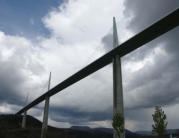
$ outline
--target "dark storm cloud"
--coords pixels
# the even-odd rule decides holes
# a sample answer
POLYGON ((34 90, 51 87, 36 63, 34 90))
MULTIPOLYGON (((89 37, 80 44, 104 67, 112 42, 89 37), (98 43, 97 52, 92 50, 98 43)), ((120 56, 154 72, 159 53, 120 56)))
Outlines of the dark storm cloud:
POLYGON ((75 125, 82 123, 90 121, 99 121, 110 120, 112 117, 112 108, 106 110, 102 112, 100 111, 101 112, 94 111, 96 112, 90 112, 86 111, 88 112, 81 111, 75 108, 74 110, 74 108, 64 107, 51 107, 50 110, 50 115, 51 119, 59 122, 68 122, 72 124, 77 124, 75 125))
POLYGON ((9 104, 9 108, 11 108, 11 105, 15 105, 19 108, 25 105, 26 103, 26 99, 27 93, 33 91, 38 92, 40 85, 43 85, 43 83, 34 83, 39 81, 33 81, 32 77, 36 76, 41 74, 38 72, 44 72, 43 67, 38 61, 34 60, 36 58, 34 53, 30 53, 33 51, 30 49, 30 43, 27 47, 28 41, 22 38, 10 36, 5 35, 5 34, 0 32, 1 34, 0 39, 0 45, 1 49, 0 54, 0 106, 4 107, 3 106, 3 104, 9 104))
POLYGON ((23 59, 19 65, 15 59, 11 58, 10 60, 6 61, 1 60, 3 57, 0 52, 0 65, 1 65, 0 70, 0 104, 6 103, 7 104, 12 104, 20 106, 24 106, 26 104, 26 100, 27 92, 31 90, 31 87, 34 87, 35 89, 39 89, 38 88, 37 86, 29 86, 27 82, 28 80, 27 76, 26 75, 25 76, 23 71, 24 69, 22 66, 24 65, 24 61, 23 59), (28 88, 30 89, 25 89, 28 88))
MULTIPOLYGON (((156 0, 144 1, 140 0, 132 1, 127 0, 126 2, 125 0, 125 4, 127 8, 124 13, 128 16, 130 15, 133 16, 132 20, 129 22, 128 27, 131 30, 136 34, 148 27, 160 19, 167 15, 171 12, 175 10, 177 8, 179 8, 179 2, 178 0, 168 1, 170 0, 162 1, 164 0, 160 0, 154 1, 156 0)), ((173 30, 172 30, 170 34, 165 34, 161 37, 160 37, 146 45, 147 46, 143 47, 140 48, 144 50, 138 50, 138 52, 133 52, 128 58, 136 60, 139 59, 144 58, 147 53, 151 51, 153 47, 156 47, 156 44, 163 42, 168 43, 166 48, 167 52, 172 52, 172 54, 178 52, 178 48, 179 50, 177 43, 178 43, 177 38, 179 34, 178 27, 173 30), (136 56, 133 55, 135 54, 136 56)))
POLYGON ((125 3, 126 9, 124 13, 128 16, 132 16, 133 17, 128 27, 136 32, 142 31, 142 30, 158 20, 166 15, 172 11, 179 7, 179 1, 177 0, 141 0, 129 1, 131 0, 126 0, 125 3))
POLYGON ((113 42, 111 41, 113 41, 113 37, 112 33, 110 33, 106 34, 102 39, 103 47, 106 51, 108 51, 112 50, 113 46, 113 42))
POLYGON ((12 62, 3 62, 0 60, 1 69, 0 70, 0 103, 5 103, 21 105, 24 104, 24 98, 22 98, 18 90, 19 85, 24 81, 23 77, 22 76, 18 70, 18 68, 14 66, 10 66, 13 65, 12 62))
MULTIPOLYGON (((178 87, 179 79, 179 75, 178 71, 179 65, 179 51, 178 42, 179 31, 178 27, 173 30, 147 44, 143 47, 137 50, 124 58, 124 63, 131 60, 135 61, 139 61, 146 57, 149 53, 155 52, 154 49, 160 44, 162 49, 168 54, 163 57, 159 56, 154 58, 155 62, 153 65, 147 65, 140 70, 132 74, 133 76, 126 89, 126 91, 130 91, 136 89, 140 94, 138 98, 142 99, 137 105, 138 108, 147 107, 152 107, 156 105, 165 105, 177 103, 179 95, 178 93, 179 89, 178 87)), ((135 32, 138 32, 142 30, 162 17, 163 17, 168 13, 179 7, 179 1, 175 0, 171 2, 172 1, 165 1, 161 0, 155 1, 154 0, 148 1, 136 0, 138 1, 126 1, 126 6, 127 8, 125 13, 131 15, 132 13, 133 17, 129 24, 129 28, 135 32)), ((135 108, 137 107, 132 107, 135 108)))

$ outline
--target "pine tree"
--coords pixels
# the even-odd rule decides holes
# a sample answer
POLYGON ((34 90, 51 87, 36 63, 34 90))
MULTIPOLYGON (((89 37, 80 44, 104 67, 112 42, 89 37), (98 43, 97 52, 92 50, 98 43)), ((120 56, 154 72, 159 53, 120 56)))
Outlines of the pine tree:
POLYGON ((152 125, 153 129, 152 131, 155 133, 158 133, 156 134, 160 135, 164 134, 166 128, 168 123, 167 123, 166 119, 167 119, 166 115, 162 109, 161 106, 156 106, 155 109, 155 111, 153 115, 152 114, 153 117, 154 125, 152 125))

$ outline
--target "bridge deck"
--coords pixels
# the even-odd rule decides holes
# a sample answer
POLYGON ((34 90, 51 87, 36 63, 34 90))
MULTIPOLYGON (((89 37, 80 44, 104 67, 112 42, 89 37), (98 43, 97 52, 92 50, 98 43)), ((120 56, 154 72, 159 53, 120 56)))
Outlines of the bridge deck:
POLYGON ((152 25, 133 37, 128 40, 112 50, 98 59, 79 71, 62 82, 39 97, 16 113, 16 114, 20 114, 38 104, 44 100, 47 97, 53 96, 55 94, 61 91, 71 85, 75 83, 93 73, 107 65, 112 62, 113 57, 116 55, 120 55, 120 57, 124 56, 134 50, 149 42, 163 34, 171 30, 179 25, 179 9, 177 9, 171 13, 157 22, 152 25))

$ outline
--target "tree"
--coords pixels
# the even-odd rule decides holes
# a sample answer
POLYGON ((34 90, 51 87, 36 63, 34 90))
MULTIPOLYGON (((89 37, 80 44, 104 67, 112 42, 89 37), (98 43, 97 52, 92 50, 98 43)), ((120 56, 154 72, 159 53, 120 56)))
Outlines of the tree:
POLYGON ((161 106, 156 106, 155 109, 154 115, 153 113, 152 115, 154 123, 154 125, 152 125, 153 129, 152 131, 155 133, 158 133, 156 134, 160 135, 164 134, 166 128, 168 123, 167 123, 166 119, 167 119, 166 115, 162 109, 161 106))
POLYGON ((117 133, 118 137, 120 137, 120 133, 123 133, 124 131, 124 118, 121 114, 117 113, 116 112, 113 118, 113 122, 112 125, 114 129, 117 133))

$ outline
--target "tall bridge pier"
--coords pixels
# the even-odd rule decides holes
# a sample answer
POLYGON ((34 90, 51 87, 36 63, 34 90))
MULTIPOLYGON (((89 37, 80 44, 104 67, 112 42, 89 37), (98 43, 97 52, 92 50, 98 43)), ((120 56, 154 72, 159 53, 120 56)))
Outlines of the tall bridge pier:
POLYGON ((26 121, 27 111, 25 111, 22 118, 22 128, 26 128, 26 121))
MULTIPOLYGON (((115 55, 113 61, 113 116, 117 113, 119 113, 124 119, 124 112, 123 99, 123 95, 122 78, 121 61, 121 59, 119 55, 115 55)), ((115 17, 113 17, 113 46, 114 48, 118 46, 119 45, 118 38, 117 29, 116 24, 115 17)), ((116 131, 114 129, 113 138, 119 138, 116 131)), ((120 136, 120 138, 125 138, 125 133, 121 133, 120 136)))
MULTIPOLYGON (((50 100, 48 95, 45 99, 45 105, 44 110, 43 121, 41 133, 41 138, 46 138, 47 131, 48 125, 48 120, 49 106, 49 100, 50 100)), ((50 89, 51 75, 51 71, 50 73, 48 87, 48 92, 50 89)))

